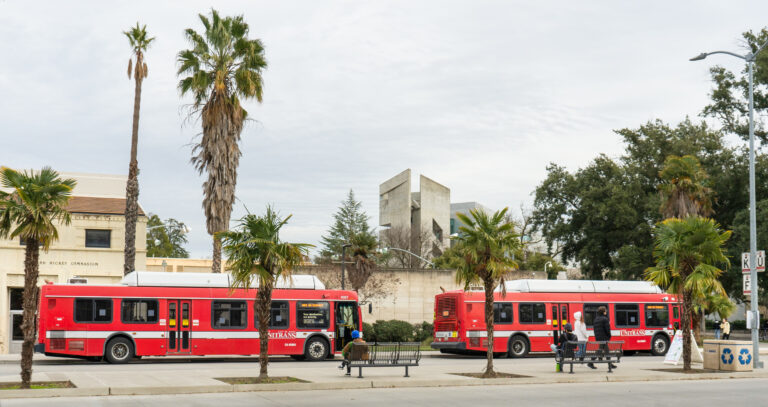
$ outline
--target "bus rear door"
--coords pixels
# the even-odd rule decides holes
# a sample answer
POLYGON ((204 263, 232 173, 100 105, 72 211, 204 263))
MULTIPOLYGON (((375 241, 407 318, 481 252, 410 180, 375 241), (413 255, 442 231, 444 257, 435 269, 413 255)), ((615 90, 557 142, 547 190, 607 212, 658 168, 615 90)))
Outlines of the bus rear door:
POLYGON ((192 325, 191 318, 191 300, 174 299, 167 301, 168 320, 167 327, 168 346, 167 350, 167 354, 187 354, 191 353, 191 329, 192 325))

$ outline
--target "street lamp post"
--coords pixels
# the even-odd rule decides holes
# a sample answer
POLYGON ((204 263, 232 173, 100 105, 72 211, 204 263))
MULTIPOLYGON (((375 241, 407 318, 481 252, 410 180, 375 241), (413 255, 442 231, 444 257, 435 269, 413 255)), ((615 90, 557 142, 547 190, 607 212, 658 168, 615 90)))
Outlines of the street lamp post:
POLYGON ((342 247, 341 269, 341 289, 344 290, 345 288, 345 254, 346 248, 353 246, 350 244, 343 244, 342 247))
POLYGON ((750 296, 751 304, 752 323, 751 336, 753 344, 753 368, 761 368, 763 363, 759 361, 759 344, 758 325, 759 323, 757 293, 758 289, 756 263, 756 208, 755 185, 755 158, 754 135, 754 122, 753 81, 753 68, 756 56, 760 52, 768 45, 768 40, 753 53, 749 53, 742 55, 727 51, 718 51, 706 53, 702 53, 697 56, 690 59, 692 61, 704 60, 707 56, 715 54, 727 54, 741 59, 746 62, 748 67, 749 87, 749 198, 750 228, 750 272, 751 292, 750 296))
POLYGON ((392 247, 387 247, 380 249, 385 252, 388 250, 393 250, 403 252, 415 257, 423 261, 429 265, 433 268, 435 268, 435 267, 434 263, 428 260, 427 259, 416 254, 404 249, 392 247))

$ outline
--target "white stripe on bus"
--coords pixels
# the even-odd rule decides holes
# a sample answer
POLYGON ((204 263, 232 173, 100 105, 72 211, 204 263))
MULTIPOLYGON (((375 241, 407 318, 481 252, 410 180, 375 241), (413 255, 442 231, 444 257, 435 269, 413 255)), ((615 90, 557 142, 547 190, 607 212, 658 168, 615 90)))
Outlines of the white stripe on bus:
MULTIPOLYGON (((156 339, 165 338, 168 331, 132 331, 128 332, 124 331, 67 331, 60 330, 56 331, 46 331, 46 339, 105 339, 116 333, 125 333, 136 339, 156 339)), ((194 330, 190 331, 190 338, 199 339, 259 339, 259 333, 251 331, 200 331, 194 330)), ((290 338, 286 335, 278 332, 272 334, 270 339, 305 339, 313 334, 320 334, 330 339, 335 338, 335 333, 331 332, 295 332, 295 338, 290 338)))

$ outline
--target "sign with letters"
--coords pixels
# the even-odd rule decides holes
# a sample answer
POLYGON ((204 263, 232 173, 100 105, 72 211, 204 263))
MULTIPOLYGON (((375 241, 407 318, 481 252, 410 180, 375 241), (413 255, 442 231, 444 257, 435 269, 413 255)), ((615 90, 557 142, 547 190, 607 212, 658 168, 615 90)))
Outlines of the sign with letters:
MULTIPOLYGON (((757 272, 765 272, 765 251, 756 251, 756 268, 757 272)), ((748 273, 751 271, 750 262, 750 252, 742 252, 742 269, 743 273, 748 273)))

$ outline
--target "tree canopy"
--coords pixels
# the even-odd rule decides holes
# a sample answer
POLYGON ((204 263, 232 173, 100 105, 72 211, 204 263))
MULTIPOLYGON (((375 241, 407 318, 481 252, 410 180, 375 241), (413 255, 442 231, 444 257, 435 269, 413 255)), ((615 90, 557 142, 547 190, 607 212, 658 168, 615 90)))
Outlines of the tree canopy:
POLYGON ((189 258, 189 253, 184 246, 188 241, 186 236, 187 228, 184 223, 172 218, 161 220, 158 215, 150 213, 147 225, 147 257, 189 258))
POLYGON ((334 221, 327 234, 321 238, 322 249, 320 253, 322 260, 329 261, 332 259, 340 259, 343 245, 351 242, 356 235, 362 235, 356 239, 362 241, 377 240, 373 232, 368 225, 369 216, 363 211, 361 202, 355 199, 354 191, 351 188, 346 199, 342 202, 337 212, 333 215, 334 221))

